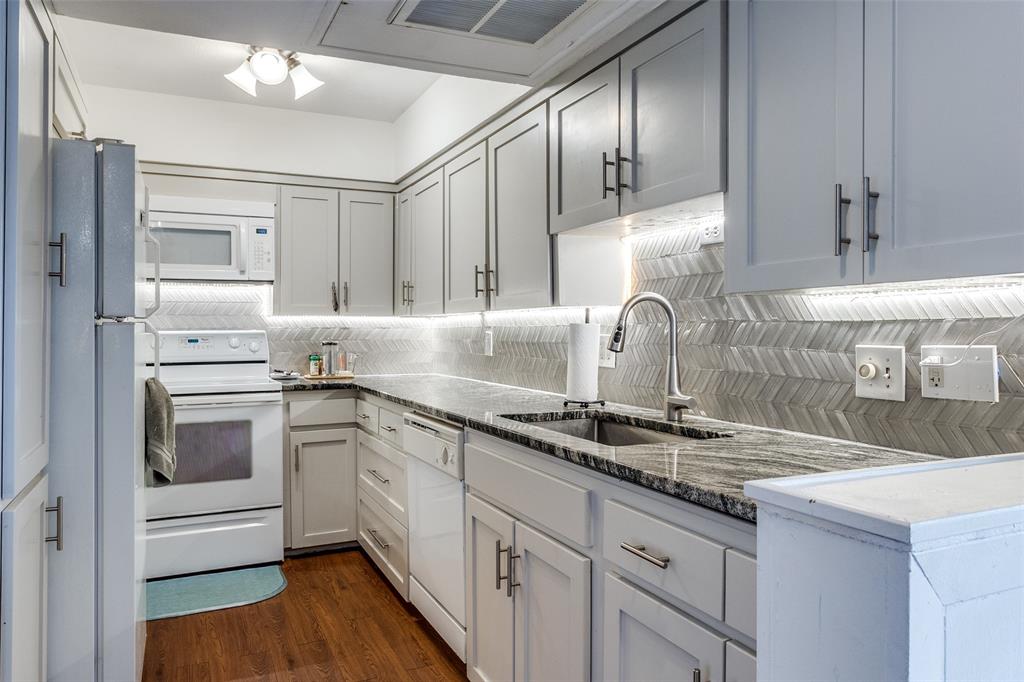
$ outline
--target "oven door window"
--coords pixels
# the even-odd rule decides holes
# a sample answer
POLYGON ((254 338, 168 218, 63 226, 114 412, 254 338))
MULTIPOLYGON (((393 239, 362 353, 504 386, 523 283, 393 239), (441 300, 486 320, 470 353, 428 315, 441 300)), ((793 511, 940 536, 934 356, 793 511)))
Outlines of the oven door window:
POLYGON ((253 444, 252 421, 240 420, 186 423, 178 423, 175 428, 176 471, 172 485, 248 479, 253 475, 253 444))

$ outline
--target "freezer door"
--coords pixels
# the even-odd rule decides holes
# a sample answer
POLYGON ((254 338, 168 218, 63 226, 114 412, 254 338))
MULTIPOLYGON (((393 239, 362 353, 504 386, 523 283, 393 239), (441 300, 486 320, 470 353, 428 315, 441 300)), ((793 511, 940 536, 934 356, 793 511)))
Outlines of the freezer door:
POLYGON ((138 221, 135 208, 136 186, 135 146, 104 141, 100 146, 97 157, 98 199, 99 214, 97 311, 104 316, 132 316, 136 314, 136 263, 145 257, 140 253, 138 221))

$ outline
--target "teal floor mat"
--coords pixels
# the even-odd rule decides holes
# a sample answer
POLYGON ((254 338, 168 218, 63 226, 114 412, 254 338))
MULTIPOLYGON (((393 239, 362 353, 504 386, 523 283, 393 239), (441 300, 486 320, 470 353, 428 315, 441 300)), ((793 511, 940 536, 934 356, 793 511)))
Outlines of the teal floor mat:
POLYGON ((147 620, 155 620, 251 604, 271 598, 283 591, 287 583, 280 566, 272 565, 150 581, 146 586, 147 620))

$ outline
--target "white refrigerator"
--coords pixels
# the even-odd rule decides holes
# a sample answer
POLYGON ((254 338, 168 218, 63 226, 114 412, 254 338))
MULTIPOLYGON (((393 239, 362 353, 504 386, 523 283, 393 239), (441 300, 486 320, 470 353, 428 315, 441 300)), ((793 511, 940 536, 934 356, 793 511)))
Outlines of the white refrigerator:
POLYGON ((139 680, 145 644, 145 584, 143 577, 145 527, 144 482, 144 382, 148 372, 139 349, 144 318, 145 194, 132 145, 106 141, 60 140, 52 144, 53 233, 56 240, 65 242, 65 283, 52 303, 51 448, 49 471, 52 492, 63 495, 63 549, 51 548, 49 560, 47 624, 47 677, 52 680, 139 680))

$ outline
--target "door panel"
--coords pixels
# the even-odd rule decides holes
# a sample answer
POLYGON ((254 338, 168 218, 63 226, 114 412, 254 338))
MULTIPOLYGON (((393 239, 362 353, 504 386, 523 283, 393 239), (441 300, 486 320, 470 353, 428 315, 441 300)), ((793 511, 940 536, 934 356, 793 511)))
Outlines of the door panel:
POLYGON ((868 283, 946 277, 1024 272, 1024 125, 1024 3, 994 0, 904 3, 885 0, 865 4, 865 171, 879 195, 868 216, 874 219, 867 230, 879 236, 870 242, 865 271, 868 283))
POLYGON ((279 274, 276 279, 275 294, 278 314, 307 315, 336 315, 340 310, 341 282, 348 279, 347 262, 344 272, 339 272, 339 229, 338 190, 281 186, 278 200, 279 274))
POLYGON ((505 127, 489 139, 491 177, 490 216, 490 267, 492 271, 488 287, 493 287, 491 303, 493 309, 517 309, 551 305, 551 238, 548 232, 547 134, 545 109, 542 105, 505 127))
POLYGON ((350 314, 387 316, 394 314, 393 298, 394 266, 394 196, 385 193, 342 190, 340 194, 340 263, 349 263, 350 279, 342 282, 342 309, 350 314))
POLYGON ((755 0, 730 5, 730 69, 729 191, 726 196, 726 288, 732 292, 836 285, 862 282, 861 242, 859 229, 862 204, 859 195, 862 165, 863 4, 849 1, 810 3, 799 0, 755 0), (837 220, 836 183, 851 204, 839 203, 837 220), (849 238, 850 244, 837 243, 837 239, 849 238))
POLYGON ((466 660, 468 677, 475 682, 507 682, 513 678, 514 654, 513 626, 514 622, 513 599, 507 595, 507 578, 499 579, 507 575, 508 555, 511 551, 515 532, 515 522, 513 518, 471 494, 466 494, 466 568, 467 588, 466 621, 467 627, 466 660))
POLYGON ((417 315, 439 314, 444 312, 444 275, 443 270, 444 252, 443 170, 439 169, 413 186, 409 203, 412 239, 411 298, 411 313, 417 315))
POLYGON ((488 226, 487 163, 487 142, 483 142, 444 166, 445 188, 445 259, 445 312, 472 312, 485 310, 487 300, 485 286, 488 226))
POLYGON ((290 437, 291 455, 291 500, 292 548, 298 548, 352 541, 357 538, 355 429, 333 429, 320 431, 292 432, 290 437))
POLYGON ((395 215, 395 246, 394 265, 395 269, 394 290, 394 309, 396 315, 410 315, 410 307, 408 301, 408 285, 411 279, 412 257, 411 200, 411 192, 407 191, 396 196, 395 215))
POLYGON ((9 504, 0 515, 0 556, 4 570, 0 579, 0 653, 0 678, 7 681, 46 680, 46 609, 47 551, 44 539, 47 534, 46 508, 48 495, 48 479, 44 474, 9 504))
POLYGON ((591 560, 520 522, 516 522, 515 531, 516 560, 512 576, 518 584, 515 593, 515 680, 523 682, 537 680, 590 680, 591 584, 591 560))
POLYGON ((603 188, 612 184, 614 174, 612 168, 601 163, 603 153, 613 165, 618 139, 619 61, 614 60, 549 99, 550 161, 551 233, 616 217, 620 208, 615 190, 605 192, 603 188))
POLYGON ((654 208, 719 191, 723 189, 722 28, 725 3, 705 3, 621 56, 621 145, 628 162, 623 162, 622 174, 629 187, 622 190, 620 213, 626 215, 643 209, 654 208))

